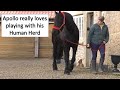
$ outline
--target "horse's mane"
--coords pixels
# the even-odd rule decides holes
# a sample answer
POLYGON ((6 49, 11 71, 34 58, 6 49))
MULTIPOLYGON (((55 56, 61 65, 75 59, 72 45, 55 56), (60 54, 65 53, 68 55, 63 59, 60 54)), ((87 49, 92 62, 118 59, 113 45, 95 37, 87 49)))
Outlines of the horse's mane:
POLYGON ((68 30, 72 33, 73 31, 76 27, 75 28, 75 23, 73 19, 73 17, 70 13, 64 12, 66 19, 66 24, 65 24, 68 30))

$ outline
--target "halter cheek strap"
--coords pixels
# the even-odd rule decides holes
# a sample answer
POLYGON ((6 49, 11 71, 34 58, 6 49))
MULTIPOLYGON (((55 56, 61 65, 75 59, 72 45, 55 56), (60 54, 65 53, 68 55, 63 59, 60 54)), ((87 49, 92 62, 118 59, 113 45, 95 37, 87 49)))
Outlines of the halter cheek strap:
POLYGON ((61 13, 63 16, 63 23, 60 27, 54 26, 53 27, 54 30, 60 30, 65 24, 65 15, 62 11, 61 13))

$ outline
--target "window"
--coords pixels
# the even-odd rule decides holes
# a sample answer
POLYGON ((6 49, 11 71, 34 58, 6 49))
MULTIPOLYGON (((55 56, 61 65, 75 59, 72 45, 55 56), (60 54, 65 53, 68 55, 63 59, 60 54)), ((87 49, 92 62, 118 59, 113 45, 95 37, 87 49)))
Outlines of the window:
POLYGON ((80 16, 75 16, 73 17, 76 25, 77 25, 78 29, 79 29, 79 33, 80 37, 83 37, 83 15, 78 15, 80 16))

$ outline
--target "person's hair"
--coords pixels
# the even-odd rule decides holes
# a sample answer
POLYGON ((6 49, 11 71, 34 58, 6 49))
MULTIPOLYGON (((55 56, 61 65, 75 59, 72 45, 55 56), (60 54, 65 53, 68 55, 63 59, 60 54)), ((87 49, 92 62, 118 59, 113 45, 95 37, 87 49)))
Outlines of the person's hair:
POLYGON ((101 16, 97 18, 99 19, 97 20, 101 20, 99 21, 103 22, 105 18, 103 17, 105 16, 101 16))

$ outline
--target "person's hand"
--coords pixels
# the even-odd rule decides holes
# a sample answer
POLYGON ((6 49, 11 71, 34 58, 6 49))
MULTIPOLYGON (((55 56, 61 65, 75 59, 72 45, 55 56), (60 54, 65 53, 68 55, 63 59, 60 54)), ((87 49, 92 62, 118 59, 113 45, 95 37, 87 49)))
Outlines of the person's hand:
POLYGON ((104 44, 107 44, 105 43, 107 42, 103 41, 104 44))
POLYGON ((86 47, 89 48, 90 48, 90 44, 87 44, 86 47))

